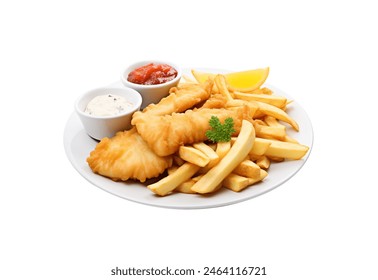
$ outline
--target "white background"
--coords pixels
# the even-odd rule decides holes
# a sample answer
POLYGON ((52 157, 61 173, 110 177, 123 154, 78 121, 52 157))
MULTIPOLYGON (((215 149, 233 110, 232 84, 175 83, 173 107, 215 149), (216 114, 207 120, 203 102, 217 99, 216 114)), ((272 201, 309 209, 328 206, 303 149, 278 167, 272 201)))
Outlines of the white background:
MULTIPOLYGON (((0 56, 1 127, 0 250, 0 279, 147 279, 142 277, 117 277, 109 275, 113 267, 164 267, 201 269, 205 266, 265 266, 268 275, 257 279, 378 279, 377 180, 377 150, 376 145, 377 113, 377 14, 372 1, 131 1, 1 1, 0 8, 1 49, 0 56), (303 169, 288 182, 270 193, 236 205, 205 210, 186 211, 164 209, 137 204, 111 195, 91 185, 75 171, 66 157, 63 146, 63 130, 78 95, 90 89, 117 81, 121 70, 131 62, 150 58, 173 61, 184 67, 203 67, 242 70, 270 66, 269 82, 290 94, 304 107, 313 122, 315 138, 312 154, 303 169)), ((164 279, 213 279, 198 275, 194 278, 186 277, 164 279)))

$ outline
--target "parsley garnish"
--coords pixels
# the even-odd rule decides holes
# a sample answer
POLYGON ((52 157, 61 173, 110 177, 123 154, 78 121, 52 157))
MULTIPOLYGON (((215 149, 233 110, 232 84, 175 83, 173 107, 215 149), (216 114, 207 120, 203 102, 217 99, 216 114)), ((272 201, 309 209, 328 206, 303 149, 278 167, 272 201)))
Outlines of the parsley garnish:
POLYGON ((227 142, 231 140, 231 135, 235 132, 233 119, 230 117, 226 118, 224 124, 222 125, 218 117, 214 116, 211 116, 209 123, 212 129, 207 131, 206 135, 208 139, 214 142, 227 142))

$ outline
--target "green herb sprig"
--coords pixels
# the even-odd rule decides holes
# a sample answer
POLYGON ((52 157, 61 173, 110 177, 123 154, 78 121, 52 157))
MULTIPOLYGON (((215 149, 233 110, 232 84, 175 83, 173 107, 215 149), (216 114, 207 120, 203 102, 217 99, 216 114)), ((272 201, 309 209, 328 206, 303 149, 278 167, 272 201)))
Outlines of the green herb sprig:
POLYGON ((210 140, 214 142, 227 142, 231 140, 231 136, 235 131, 233 118, 229 117, 225 119, 224 124, 222 124, 217 116, 211 116, 209 123, 212 129, 207 131, 206 133, 206 137, 210 140))

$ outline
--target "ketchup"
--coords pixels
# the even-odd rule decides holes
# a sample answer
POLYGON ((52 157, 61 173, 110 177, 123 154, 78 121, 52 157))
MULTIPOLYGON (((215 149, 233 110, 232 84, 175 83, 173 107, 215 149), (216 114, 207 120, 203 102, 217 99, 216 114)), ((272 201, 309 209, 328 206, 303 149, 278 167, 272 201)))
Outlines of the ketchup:
POLYGON ((151 63, 146 65, 145 65, 138 68, 129 73, 127 80, 133 83, 145 85, 153 85, 165 83, 174 79, 177 75, 177 70, 169 65, 165 64, 157 64, 151 63))

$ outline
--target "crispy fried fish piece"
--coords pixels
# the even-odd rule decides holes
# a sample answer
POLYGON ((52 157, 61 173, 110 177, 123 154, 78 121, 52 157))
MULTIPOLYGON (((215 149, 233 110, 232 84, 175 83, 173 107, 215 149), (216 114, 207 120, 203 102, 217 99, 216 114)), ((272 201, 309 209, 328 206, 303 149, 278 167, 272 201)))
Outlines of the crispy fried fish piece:
POLYGON ((174 87, 170 89, 170 95, 164 98, 157 104, 151 104, 146 107, 142 112, 139 111, 134 113, 132 123, 134 126, 141 119, 145 120, 150 116, 160 116, 169 115, 175 112, 177 113, 182 112, 193 107, 195 105, 201 102, 206 100, 210 97, 213 84, 214 83, 209 80, 202 84, 184 84, 178 87, 174 87))
POLYGON ((104 138, 89 155, 87 161, 92 171, 99 174, 110 178, 116 181, 120 180, 125 181, 129 179, 135 179, 143 182, 150 178, 156 177, 165 171, 164 170, 172 165, 172 156, 162 157, 155 154, 137 132, 135 127, 130 130, 122 132, 118 132, 113 138, 104 138))
POLYGON ((230 117, 234 119, 234 126, 237 134, 239 132, 243 118, 244 119, 252 121, 249 111, 246 107, 239 107, 231 109, 217 109, 201 108, 192 110, 188 110, 184 113, 173 113, 172 115, 160 116, 149 116, 149 118, 145 120, 141 119, 136 125, 138 132, 156 154, 160 156, 167 156, 175 153, 181 145, 201 142, 207 140, 206 131, 210 129, 209 121, 212 116, 217 116, 222 123, 223 123, 226 118, 230 117))
POLYGON ((217 93, 216 94, 212 94, 201 107, 202 108, 226 108, 227 103, 227 99, 223 94, 217 93))

